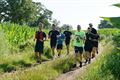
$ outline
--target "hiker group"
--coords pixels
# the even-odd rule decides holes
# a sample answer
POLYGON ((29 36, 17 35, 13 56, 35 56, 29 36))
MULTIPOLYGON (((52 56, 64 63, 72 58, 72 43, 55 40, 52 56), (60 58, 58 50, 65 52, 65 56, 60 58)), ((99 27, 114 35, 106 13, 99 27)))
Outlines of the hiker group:
MULTIPOLYGON (((48 37, 50 40, 50 45, 53 56, 53 60, 54 59, 56 58, 55 49, 57 49, 57 57, 61 57, 61 50, 63 49, 63 45, 65 41, 65 43, 67 52, 66 55, 69 55, 70 53, 70 44, 73 40, 74 44, 75 60, 74 68, 75 67, 76 67, 78 62, 80 63, 79 67, 82 67, 82 61, 83 57, 85 59, 85 63, 91 64, 89 63, 91 63, 91 59, 95 57, 96 53, 98 53, 98 46, 99 38, 100 38, 98 33, 96 29, 94 28, 93 27, 92 23, 90 23, 88 28, 86 32, 81 30, 81 26, 79 25, 77 25, 77 30, 72 33, 69 29, 69 26, 67 26, 65 31, 63 33, 61 28, 56 28, 56 25, 53 24, 52 26, 52 30, 48 32, 48 37)), ((43 54, 44 45, 44 41, 48 39, 47 38, 46 33, 42 31, 44 25, 41 22, 39 25, 39 29, 40 30, 36 31, 35 38, 34 40, 36 40, 35 50, 35 54, 37 63, 41 63, 41 54, 43 54)))

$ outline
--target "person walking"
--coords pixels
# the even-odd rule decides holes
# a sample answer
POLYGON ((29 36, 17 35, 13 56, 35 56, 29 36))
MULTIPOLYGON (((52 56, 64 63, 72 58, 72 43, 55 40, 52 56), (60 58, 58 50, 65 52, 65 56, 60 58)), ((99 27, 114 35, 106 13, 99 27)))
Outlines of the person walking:
POLYGON ((70 44, 72 33, 69 29, 69 26, 66 27, 68 28, 64 31, 65 37, 65 42, 67 50, 67 56, 69 54, 69 50, 70 44))
POLYGON ((85 33, 84 31, 81 31, 81 26, 79 24, 77 27, 77 31, 75 33, 75 39, 74 37, 75 41, 74 39, 74 44, 75 58, 75 63, 73 67, 76 67, 77 65, 78 60, 80 64, 79 68, 80 67, 82 67, 82 56, 84 47, 85 33))
POLYGON ((65 35, 62 33, 62 29, 60 27, 59 29, 59 33, 60 33, 57 37, 57 50, 59 58, 61 55, 61 51, 63 48, 63 43, 65 39, 65 35))
POLYGON ((52 29, 53 30, 49 31, 48 37, 50 38, 50 44, 53 56, 54 59, 55 56, 55 50, 57 43, 57 36, 60 34, 59 31, 56 30, 56 25, 54 24, 52 25, 52 29))
POLYGON ((39 25, 39 31, 36 31, 35 36, 34 42, 35 40, 36 42, 35 47, 35 51, 36 61, 37 63, 41 63, 42 62, 41 55, 43 54, 44 44, 45 39, 46 41, 46 36, 45 32, 42 31, 43 27, 43 24, 41 22, 39 25))

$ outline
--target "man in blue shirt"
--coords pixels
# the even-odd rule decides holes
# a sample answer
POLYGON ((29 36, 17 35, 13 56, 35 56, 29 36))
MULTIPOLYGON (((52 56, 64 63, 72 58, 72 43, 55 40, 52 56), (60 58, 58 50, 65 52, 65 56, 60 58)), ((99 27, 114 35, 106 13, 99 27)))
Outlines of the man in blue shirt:
POLYGON ((61 52, 61 51, 63 48, 63 43, 65 39, 65 35, 61 32, 63 30, 59 29, 60 36, 59 34, 57 37, 57 49, 58 55, 60 58, 61 52))

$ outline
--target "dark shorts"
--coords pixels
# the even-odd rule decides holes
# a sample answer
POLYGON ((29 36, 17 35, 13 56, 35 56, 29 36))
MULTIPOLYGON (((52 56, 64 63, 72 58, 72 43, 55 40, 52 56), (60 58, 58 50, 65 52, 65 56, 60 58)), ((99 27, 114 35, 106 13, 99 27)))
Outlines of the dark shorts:
POLYGON ((65 42, 66 46, 69 45, 70 45, 70 39, 66 39, 65 42))
POLYGON ((75 53, 79 53, 82 54, 83 52, 83 47, 78 47, 76 46, 74 47, 75 53))
POLYGON ((56 48, 57 41, 55 39, 54 41, 50 41, 50 44, 51 48, 56 48))
POLYGON ((57 47, 57 49, 63 49, 63 45, 62 44, 58 44, 57 47))
POLYGON ((92 41, 92 45, 93 47, 97 47, 98 49, 98 42, 96 41, 92 41))
POLYGON ((37 41, 35 47, 35 52, 43 53, 44 45, 43 47, 44 43, 40 41, 37 41))
POLYGON ((85 51, 87 51, 91 53, 92 52, 92 48, 93 48, 91 43, 87 43, 87 45, 86 43, 84 47, 85 51))

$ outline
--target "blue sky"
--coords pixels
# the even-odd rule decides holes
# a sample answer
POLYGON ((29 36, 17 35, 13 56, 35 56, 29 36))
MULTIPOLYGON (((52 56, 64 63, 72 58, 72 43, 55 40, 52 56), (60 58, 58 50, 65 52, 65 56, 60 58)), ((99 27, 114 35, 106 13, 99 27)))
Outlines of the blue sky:
POLYGON ((120 16, 120 9, 116 7, 110 5, 117 3, 119 3, 120 1, 118 0, 32 0, 35 1, 40 2, 46 6, 46 7, 52 11, 53 11, 53 15, 52 17, 60 21, 62 23, 59 25, 66 24, 71 24, 75 30, 78 23, 79 24, 80 24, 82 28, 83 29, 87 29, 89 23, 93 23, 94 26, 97 30, 97 25, 99 24, 101 19, 100 16, 111 17, 115 17, 120 16))

